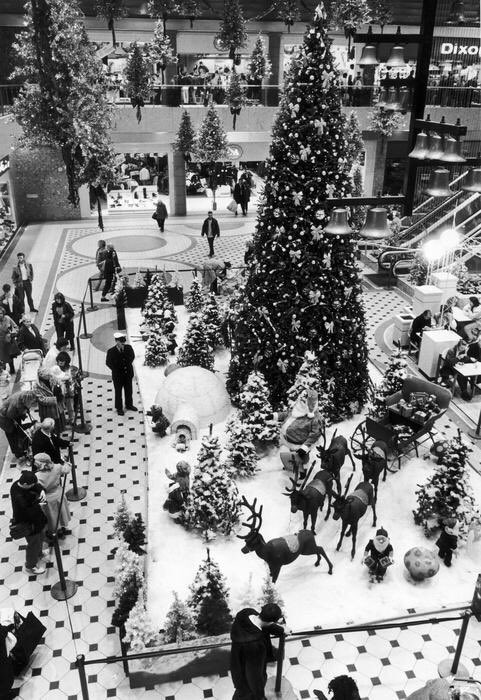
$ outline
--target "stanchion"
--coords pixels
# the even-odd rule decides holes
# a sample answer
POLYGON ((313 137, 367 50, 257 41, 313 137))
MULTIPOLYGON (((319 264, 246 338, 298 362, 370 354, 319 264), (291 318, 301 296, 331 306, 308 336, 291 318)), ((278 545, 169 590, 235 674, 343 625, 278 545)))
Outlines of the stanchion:
POLYGON ((279 643, 277 661, 276 677, 275 686, 275 692, 280 692, 281 688, 282 673, 283 667, 283 663, 285 652, 285 635, 281 634, 279 638, 279 643))
POLYGON ((89 434, 91 432, 91 428, 90 424, 86 422, 84 413, 82 391, 81 385, 79 382, 76 396, 77 402, 74 418, 73 429, 77 433, 89 434), (78 414, 80 417, 80 425, 77 425, 77 418, 78 414))
POLYGON ((98 310, 98 306, 95 305, 93 299, 92 279, 89 276, 88 282, 89 292, 90 302, 90 306, 85 311, 90 312, 98 310))
POLYGON ((52 597, 56 600, 66 600, 72 597, 76 593, 78 586, 76 582, 65 578, 65 576, 57 534, 59 525, 62 504, 65 493, 66 479, 66 475, 64 475, 62 490, 55 528, 53 535, 53 543, 59 577, 59 581, 52 586, 51 591, 52 597))
POLYGON ((87 333, 86 321, 85 306, 84 302, 82 302, 81 307, 81 319, 84 331, 83 333, 78 336, 83 339, 88 339, 92 337, 92 334, 87 333))
POLYGON ((468 434, 471 439, 481 439, 481 410, 478 419, 477 426, 475 431, 470 430, 469 429, 468 434))
MULTIPOLYGON (((73 449, 70 443, 68 447, 69 459, 70 463, 72 467, 71 473, 72 485, 72 489, 69 489, 66 493, 66 497, 68 501, 73 502, 84 500, 86 496, 87 491, 85 487, 78 488, 76 477, 76 467, 74 458, 73 449)), ((75 417, 74 422, 75 424, 75 417)))
POLYGON ((76 664, 78 670, 81 690, 82 696, 82 700, 89 700, 89 696, 87 679, 85 669, 85 655, 81 654, 77 655, 75 664, 76 664))
POLYGON ((462 617, 462 623, 455 652, 454 657, 449 657, 441 661, 438 665, 438 673, 441 678, 445 678, 449 676, 469 677, 468 671, 464 665, 460 664, 460 660, 465 639, 469 623, 472 613, 471 609, 468 608, 464 613, 462 617))

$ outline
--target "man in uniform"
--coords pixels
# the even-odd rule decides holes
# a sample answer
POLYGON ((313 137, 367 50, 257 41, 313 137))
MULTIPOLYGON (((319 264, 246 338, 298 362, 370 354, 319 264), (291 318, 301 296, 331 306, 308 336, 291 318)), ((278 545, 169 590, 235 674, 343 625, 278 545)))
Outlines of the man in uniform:
POLYGON ((133 363, 135 356, 132 346, 126 343, 126 335, 123 331, 114 333, 115 345, 107 350, 106 363, 112 373, 112 380, 114 385, 115 397, 115 405, 118 415, 124 415, 122 395, 122 389, 125 395, 125 406, 126 410, 137 411, 137 408, 133 405, 132 400, 133 363))

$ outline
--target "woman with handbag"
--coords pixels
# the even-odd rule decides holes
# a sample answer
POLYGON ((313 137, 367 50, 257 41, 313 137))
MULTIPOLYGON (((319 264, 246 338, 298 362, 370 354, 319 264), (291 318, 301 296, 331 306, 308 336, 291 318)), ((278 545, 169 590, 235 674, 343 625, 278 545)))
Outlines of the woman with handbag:
POLYGON ((71 518, 68 502, 63 496, 62 481, 62 476, 71 472, 71 465, 66 462, 62 464, 54 464, 48 454, 44 453, 39 453, 34 456, 34 464, 35 474, 39 483, 45 492, 46 499, 45 514, 47 518, 47 536, 51 536, 55 533, 58 523, 57 537, 62 538, 72 533, 67 529, 71 518))
POLYGON ((39 368, 37 376, 37 383, 35 387, 35 392, 37 396, 39 417, 42 422, 46 418, 52 418, 55 422, 55 429, 59 435, 65 428, 66 424, 61 384, 51 376, 51 369, 39 368))
POLYGON ((22 427, 22 422, 29 414, 29 410, 37 401, 37 397, 35 392, 31 390, 16 392, 5 399, 0 409, 0 427, 4 430, 11 449, 14 455, 17 459, 25 459, 28 451, 29 441, 25 431, 22 427))
POLYGON ((25 568, 29 574, 38 575, 45 573, 45 567, 38 563, 42 556, 42 548, 47 520, 43 508, 46 503, 46 496, 35 474, 29 470, 24 470, 17 481, 13 482, 10 492, 12 507, 12 523, 10 529, 11 536, 15 539, 25 538, 27 542, 25 568))
POLYGON ((56 292, 52 306, 52 314, 54 321, 55 329, 58 339, 66 337, 70 344, 70 349, 73 353, 75 349, 74 342, 74 324, 73 320, 75 314, 73 308, 65 299, 64 295, 56 292))
POLYGON ((164 228, 165 220, 168 216, 167 208, 163 201, 160 198, 157 203, 156 210, 152 216, 157 222, 160 231, 164 233, 164 228))
POLYGON ((15 374, 14 358, 18 356, 20 352, 15 337, 18 330, 18 326, 11 318, 7 316, 3 307, 0 307, 0 361, 6 364, 8 363, 11 374, 15 374))

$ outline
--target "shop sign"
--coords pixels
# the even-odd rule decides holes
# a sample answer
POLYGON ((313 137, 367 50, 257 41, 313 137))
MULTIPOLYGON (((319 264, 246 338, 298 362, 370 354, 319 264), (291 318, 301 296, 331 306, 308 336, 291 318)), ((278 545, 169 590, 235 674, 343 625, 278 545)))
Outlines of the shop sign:
POLYGON ((243 150, 241 146, 237 144, 231 144, 227 146, 227 156, 228 160, 234 161, 236 160, 240 160, 243 154, 243 150))
POLYGON ((443 55, 454 55, 458 56, 467 55, 473 56, 474 55, 481 55, 481 46, 477 45, 456 44, 449 42, 443 42, 441 46, 440 53, 443 55))
POLYGON ((9 156, 4 156, 0 161, 0 176, 4 174, 9 168, 9 156))

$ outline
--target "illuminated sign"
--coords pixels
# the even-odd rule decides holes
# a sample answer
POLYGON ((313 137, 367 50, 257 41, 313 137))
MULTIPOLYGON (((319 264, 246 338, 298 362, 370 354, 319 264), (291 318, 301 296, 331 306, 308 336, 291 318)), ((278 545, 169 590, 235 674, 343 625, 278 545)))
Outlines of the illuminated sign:
POLYGON ((454 55, 458 56, 465 55, 481 55, 481 46, 477 45, 472 45, 456 44, 449 42, 444 42, 441 46, 440 53, 443 55, 454 55))
POLYGON ((240 145, 235 144, 231 144, 227 146, 227 154, 228 160, 239 160, 243 154, 243 150, 240 145))

